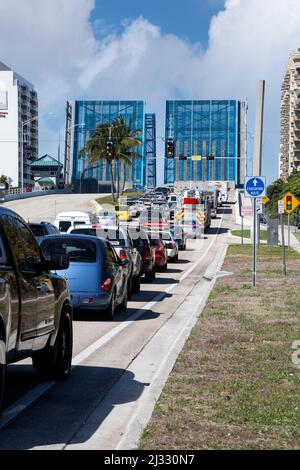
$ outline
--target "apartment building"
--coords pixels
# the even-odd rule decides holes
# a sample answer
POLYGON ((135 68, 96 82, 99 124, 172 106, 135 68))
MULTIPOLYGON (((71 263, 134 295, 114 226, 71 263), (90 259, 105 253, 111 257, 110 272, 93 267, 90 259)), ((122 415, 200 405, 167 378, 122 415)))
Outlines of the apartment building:
POLYGON ((300 170, 300 50, 296 53, 291 54, 282 85, 281 102, 281 137, 280 144, 279 167, 279 176, 285 181, 294 170, 300 170))
POLYGON ((33 85, 14 71, 4 63, 0 62, 0 173, 8 176, 12 186, 26 187, 33 187, 34 181, 31 169, 31 163, 38 158, 38 101, 37 94, 33 85))

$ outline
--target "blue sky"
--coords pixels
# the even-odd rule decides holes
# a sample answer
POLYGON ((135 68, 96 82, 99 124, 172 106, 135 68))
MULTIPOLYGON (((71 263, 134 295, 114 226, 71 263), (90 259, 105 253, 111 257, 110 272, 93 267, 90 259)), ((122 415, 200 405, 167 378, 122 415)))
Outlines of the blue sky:
POLYGON ((224 0, 122 0, 117 3, 111 0, 96 0, 96 7, 92 15, 92 21, 96 23, 95 28, 96 34, 101 37, 106 28, 120 34, 122 28, 121 24, 125 21, 131 21, 140 16, 142 16, 154 24, 160 26, 163 34, 175 34, 192 42, 200 42, 203 46, 207 46, 209 25, 213 15, 215 15, 224 6, 224 0))
POLYGON ((157 114, 158 136, 164 136, 165 103, 167 99, 248 99, 249 106, 248 121, 250 157, 253 138, 257 85, 259 80, 266 79, 265 128, 263 146, 263 172, 271 183, 278 175, 278 161, 280 138, 280 109, 281 85, 290 52, 297 50, 299 46, 299 28, 300 0, 201 0, 50 0, 0 0, 0 18, 5 18, 0 27, 0 59, 34 84, 39 95, 39 131, 40 155, 47 153, 57 155, 59 136, 64 134, 65 114, 65 104, 67 100, 82 99, 142 99, 146 101, 146 109, 157 114), (51 119, 46 115, 50 112, 55 114, 51 119))

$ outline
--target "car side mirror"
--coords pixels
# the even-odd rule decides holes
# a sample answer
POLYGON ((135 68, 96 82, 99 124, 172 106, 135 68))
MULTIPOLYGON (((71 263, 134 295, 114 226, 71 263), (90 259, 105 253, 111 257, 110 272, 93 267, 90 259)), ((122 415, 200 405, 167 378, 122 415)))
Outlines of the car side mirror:
POLYGON ((50 270, 64 270, 69 268, 69 257, 67 254, 63 253, 53 253, 52 252, 50 261, 47 262, 47 268, 50 270))

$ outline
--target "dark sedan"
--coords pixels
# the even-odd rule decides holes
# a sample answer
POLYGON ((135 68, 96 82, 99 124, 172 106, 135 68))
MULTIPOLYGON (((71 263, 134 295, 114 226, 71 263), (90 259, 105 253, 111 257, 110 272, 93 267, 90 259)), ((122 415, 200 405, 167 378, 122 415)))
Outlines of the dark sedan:
POLYGON ((133 242, 134 247, 137 249, 140 254, 142 259, 142 263, 141 274, 145 274, 145 280, 151 284, 155 279, 155 250, 151 246, 148 236, 145 230, 138 228, 140 227, 129 226, 128 229, 130 235, 133 242))

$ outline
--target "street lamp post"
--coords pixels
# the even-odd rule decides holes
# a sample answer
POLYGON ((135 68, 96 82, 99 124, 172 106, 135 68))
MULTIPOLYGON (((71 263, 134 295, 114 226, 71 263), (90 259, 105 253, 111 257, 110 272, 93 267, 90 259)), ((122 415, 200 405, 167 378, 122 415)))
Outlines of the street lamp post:
MULTIPOLYGON (((24 127, 32 122, 39 119, 39 115, 37 115, 25 121, 22 121, 21 126, 22 126, 21 133, 21 191, 24 192, 24 127)), ((51 112, 47 113, 48 116, 53 116, 55 115, 51 112)))

